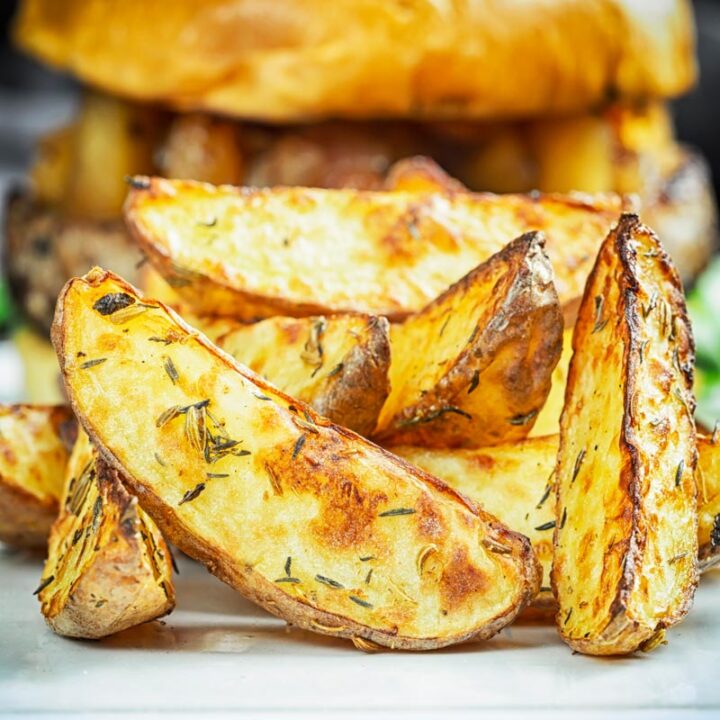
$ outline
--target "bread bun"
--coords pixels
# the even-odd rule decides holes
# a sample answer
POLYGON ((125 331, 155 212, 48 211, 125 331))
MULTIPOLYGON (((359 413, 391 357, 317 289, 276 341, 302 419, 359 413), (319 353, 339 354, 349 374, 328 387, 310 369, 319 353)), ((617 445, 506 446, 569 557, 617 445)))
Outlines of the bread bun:
POLYGON ((18 43, 35 56, 108 92, 185 109, 204 109, 238 117, 281 122, 333 117, 363 118, 374 117, 473 118, 521 117, 581 111, 604 103, 608 97, 671 97, 689 88, 695 76, 693 20, 689 2, 682 0, 386 0, 190 0, 128 2, 124 0, 24 0, 14 28, 18 43))

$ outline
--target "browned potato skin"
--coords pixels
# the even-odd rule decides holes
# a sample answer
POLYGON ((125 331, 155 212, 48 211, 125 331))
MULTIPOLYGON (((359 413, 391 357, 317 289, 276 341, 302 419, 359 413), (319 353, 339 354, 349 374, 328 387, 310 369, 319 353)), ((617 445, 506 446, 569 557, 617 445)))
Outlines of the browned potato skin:
POLYGON ((0 541, 14 547, 33 549, 45 547, 50 528, 57 515, 65 468, 68 460, 67 437, 74 432, 75 424, 71 411, 65 406, 0 405, 0 541))
MULTIPOLYGON (((436 449, 408 446, 390 447, 391 451, 434 475, 496 516, 505 524, 530 539, 535 553, 543 568, 543 580, 540 592, 530 608, 551 618, 558 609, 550 585, 550 574, 553 554, 552 531, 555 522, 554 479, 559 439, 558 434, 543 437, 532 437, 520 442, 473 450, 459 449, 436 449)), ((699 525, 698 530, 700 571, 708 570, 720 562, 720 528, 720 498, 720 444, 705 436, 698 436, 697 441, 699 459, 697 472, 699 525)))
POLYGON ((125 204, 125 221, 136 241, 163 276, 201 314, 231 316, 247 321, 275 315, 298 316, 364 311, 398 321, 422 309, 448 287, 525 231, 544 231, 561 304, 571 308, 580 295, 597 249, 622 209, 624 201, 617 195, 505 195, 460 193, 430 194, 299 188, 249 189, 137 176, 125 204), (318 272, 317 264, 330 254, 337 261, 332 273, 318 272), (171 251, 166 239, 169 231, 179 233, 171 251))
POLYGON ((573 352, 562 419, 556 478, 557 497, 552 586, 559 605, 557 622, 562 639, 576 651, 597 655, 631 653, 686 616, 692 601, 698 577, 697 499, 694 475, 697 459, 692 388, 693 342, 680 279, 654 234, 633 215, 624 215, 602 246, 586 288, 573 337, 573 352))
POLYGON ((31 195, 19 192, 9 195, 5 223, 5 258, 8 277, 12 293, 31 321, 45 336, 49 335, 56 299, 68 277, 81 275, 97 264, 112 267, 134 282, 138 277, 138 264, 143 257, 124 229, 120 220, 73 219, 65 216, 58 210, 38 202, 31 195))
MULTIPOLYGON (((375 429, 381 409, 389 393, 390 341, 389 323, 385 318, 365 315, 336 315, 327 317, 293 318, 275 317, 250 325, 237 324, 235 328, 219 335, 214 342, 238 361, 264 377, 280 389, 310 405, 319 413, 334 422, 368 437, 375 429)), ((199 329, 205 329, 200 322, 199 329)))
MULTIPOLYGON (((246 522, 243 534, 255 532, 254 547, 266 542, 273 556, 272 574, 239 553, 233 511, 207 514, 197 508, 226 492, 222 483, 214 485, 196 498, 177 506, 185 490, 194 490, 193 468, 208 468, 191 443, 177 441, 174 428, 157 428, 156 410, 170 399, 201 391, 192 376, 174 385, 165 376, 158 343, 142 342, 144 363, 135 351, 122 357, 122 374, 113 369, 113 349, 134 340, 115 321, 105 319, 91 307, 109 292, 123 292, 137 299, 136 289, 110 273, 96 269, 83 279, 70 280, 59 300, 53 337, 72 405, 89 434, 169 539, 249 598, 289 622, 315 632, 355 639, 363 648, 373 643, 397 649, 423 650, 490 636, 511 621, 537 592, 540 572, 527 539, 510 531, 442 483, 350 431, 334 425, 241 366, 188 327, 171 311, 150 299, 141 301, 152 308, 147 328, 177 338, 176 352, 183 352, 186 374, 192 352, 193 368, 199 366, 215 410, 230 434, 257 427, 251 454, 225 467, 246 474, 240 486, 245 493, 256 483, 263 493, 252 500, 266 514, 264 503, 272 500, 287 510, 282 532, 310 532, 302 551, 312 553, 332 571, 356 572, 357 555, 365 548, 376 558, 375 575, 397 568, 416 574, 416 555, 392 552, 398 542, 427 551, 426 540, 415 539, 432 537, 439 560, 429 564, 440 573, 441 588, 436 618, 414 611, 387 586, 352 591, 393 600, 378 607, 363 608, 322 584, 312 585, 312 597, 295 595, 298 585, 274 581, 285 562, 285 548, 277 545, 277 510, 263 519, 261 528, 246 522), (149 385, 157 384, 154 401, 138 409, 148 415, 135 428, 131 414, 119 436, 106 424, 107 397, 96 396, 77 369, 78 342, 82 342, 91 355, 101 350, 111 357, 93 368, 97 380, 109 370, 117 382, 139 371, 149 385), (389 502, 423 504, 416 514, 401 518, 406 524, 378 527, 376 512, 389 502), (293 527, 293 515, 307 502, 321 502, 321 512, 307 525, 293 527), (167 473, 150 451, 166 449, 150 440, 153 433, 172 443, 171 469, 167 473), (252 411, 231 417, 223 408, 236 407, 240 395, 252 411), (483 557, 482 579, 469 553, 483 557), (308 424, 313 428, 305 445, 297 444, 308 424), (190 474, 189 481, 173 472, 175 464, 190 474), (127 446, 142 435, 145 449, 127 446), (216 380, 227 390, 213 394, 216 380), (484 595, 494 598, 491 605, 483 604, 484 595), (283 495, 283 484, 295 491, 283 495), (446 622, 453 632, 440 632, 446 622), (388 612, 393 620, 389 624, 383 619, 388 612), (142 478, 135 473, 143 465, 142 478), (439 611, 447 606, 448 617, 439 611)), ((424 588, 416 602, 436 602, 433 588, 424 588)), ((142 314, 124 322, 129 331, 146 316, 142 314)), ((128 383, 122 390, 123 397, 136 386, 128 383)), ((308 571, 292 566, 292 572, 305 576, 308 571)))
POLYGON ((69 463, 60 513, 53 526, 48 543, 48 555, 38 596, 43 614, 48 624, 57 634, 75 638, 98 639, 163 616, 173 609, 175 600, 170 552, 154 522, 138 507, 137 499, 126 491, 115 470, 105 463, 90 443, 85 433, 81 432, 69 463), (87 489, 83 497, 79 486, 84 480, 87 489))
POLYGON ((552 372, 561 354, 563 321, 549 261, 543 250, 544 239, 540 233, 527 233, 511 243, 441 295, 418 314, 391 328, 392 361, 390 368, 391 393, 380 416, 376 438, 384 444, 412 444, 430 447, 478 447, 521 439, 527 435, 550 390, 552 372))

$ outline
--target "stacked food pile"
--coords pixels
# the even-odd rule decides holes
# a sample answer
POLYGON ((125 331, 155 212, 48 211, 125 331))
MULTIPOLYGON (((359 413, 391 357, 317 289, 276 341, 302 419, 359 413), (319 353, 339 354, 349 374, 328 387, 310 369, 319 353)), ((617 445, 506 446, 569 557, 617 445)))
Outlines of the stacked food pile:
POLYGON ((720 560, 720 443, 695 431, 693 386, 694 346, 677 264, 692 279, 714 244, 714 208, 701 162, 674 141, 663 101, 687 88, 694 75, 689 8, 674 0, 642 7, 624 2, 542 3, 531 13, 509 4, 378 3, 303 4, 207 3, 68 3, 60 14, 45 0, 27 0, 21 12, 17 35, 27 48, 112 93, 171 105, 173 112, 90 94, 76 125, 47 140, 31 192, 14 197, 9 214, 10 272, 18 295, 38 327, 50 328, 68 406, 15 406, 1 416, 0 539, 19 546, 48 546, 48 558, 37 592, 50 627, 64 636, 101 637, 166 614, 175 604, 169 541, 267 611, 310 631, 351 639, 359 649, 431 649, 492 636, 520 616, 555 617, 561 637, 576 651, 602 655, 651 650, 690 609, 699 573, 720 560), (521 193, 534 188, 590 194, 521 193), (322 116, 349 120, 297 125, 322 116))

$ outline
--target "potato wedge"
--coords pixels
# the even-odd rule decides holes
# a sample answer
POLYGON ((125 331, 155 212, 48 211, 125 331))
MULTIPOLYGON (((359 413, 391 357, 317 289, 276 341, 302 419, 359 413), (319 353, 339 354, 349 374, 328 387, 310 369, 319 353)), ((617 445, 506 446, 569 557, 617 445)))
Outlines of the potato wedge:
POLYGON ((415 156, 400 160, 393 164, 388 171, 385 181, 385 187, 387 191, 398 192, 419 193, 468 192, 468 189, 462 183, 451 176, 438 164, 432 158, 424 156, 415 156))
POLYGON ((432 649, 472 638, 487 638, 513 619, 538 591, 539 570, 528 540, 508 529, 437 480, 346 429, 334 425, 241 366, 183 323, 175 313, 154 301, 141 298, 133 287, 110 273, 96 269, 83 278, 70 281, 60 297, 52 334, 70 399, 83 426, 159 526, 165 536, 243 594, 275 614, 308 630, 357 640, 362 648, 377 644, 395 648, 432 649))
POLYGON ((81 431, 68 464, 60 513, 50 533, 47 558, 38 594, 42 613, 51 628, 58 634, 70 637, 94 639, 103 637, 165 615, 175 607, 171 555, 156 525, 139 507, 136 499, 126 491, 116 472, 101 459, 85 433, 81 431))
POLYGON ((363 315, 337 315, 305 318, 274 317, 251 325, 239 325, 215 339, 216 344, 244 365, 249 367, 286 393, 309 404, 319 413, 334 422, 364 435, 370 435, 375 429, 380 412, 389 392, 390 342, 388 321, 382 317, 363 315))
POLYGON ((557 434, 559 430, 559 423, 563 408, 570 360, 572 356, 572 341, 573 327, 564 329, 562 343, 562 352, 552 374, 550 391, 544 404, 540 410, 536 420, 529 434, 530 436, 539 437, 557 434))
POLYGON ((71 411, 66 406, 0 405, 0 541, 12 546, 24 548, 41 548, 45 546, 50 529, 57 515, 65 470, 69 457, 69 449, 76 427, 71 411))
POLYGON ((501 519, 507 526, 529 538, 543 570, 543 578, 540 591, 533 602, 533 607, 550 610, 556 607, 550 584, 550 571, 553 553, 554 501, 554 475, 558 445, 558 435, 546 437, 536 437, 517 442, 478 449, 433 449, 407 445, 390 447, 391 451, 447 483, 452 488, 480 505, 483 509, 501 519))
POLYGON ((556 521, 552 583, 559 605, 557 621, 562 639, 578 652, 601 655, 631 653, 683 618, 691 604, 698 576, 697 501, 694 475, 697 459, 692 390, 693 343, 680 280, 655 235, 640 223, 636 215, 624 215, 603 244, 587 286, 575 328, 558 455, 556 521))
POLYGON ((698 458, 697 474, 698 496, 698 525, 699 559, 700 570, 704 571, 720 564, 720 444, 715 432, 712 437, 698 437, 698 458))
MULTIPOLYGON (((554 477, 559 439, 558 435, 544 437, 532 437, 520 442, 473 450, 461 449, 433 449, 409 446, 391 447, 391 451, 439 478, 498 518, 509 527, 530 539, 535 553, 543 568, 543 579, 540 592, 533 602, 533 609, 557 609, 550 585, 550 573, 553 555, 552 532, 555 525, 554 477)), ((709 569, 720 561, 720 446, 707 437, 698 435, 698 502, 699 524, 698 530, 700 567, 702 571, 709 569)))
POLYGON ((431 447, 477 447, 521 439, 527 435, 550 390, 552 372, 559 358, 562 344, 563 319, 554 285, 552 268, 543 250, 544 240, 540 233, 527 233, 511 243, 450 288, 418 314, 391 328, 390 394, 379 418, 377 439, 384 444, 413 444, 431 447))
POLYGON ((555 271, 558 294, 563 305, 572 305, 579 297, 600 244, 621 211, 623 201, 617 196, 502 196, 462 193, 420 195, 413 193, 285 188, 257 190, 136 176, 125 206, 126 224, 157 269, 201 313, 251 319, 276 315, 301 316, 342 312, 365 312, 399 320, 421 309, 451 285, 525 231, 538 230, 547 235, 547 251, 555 271))

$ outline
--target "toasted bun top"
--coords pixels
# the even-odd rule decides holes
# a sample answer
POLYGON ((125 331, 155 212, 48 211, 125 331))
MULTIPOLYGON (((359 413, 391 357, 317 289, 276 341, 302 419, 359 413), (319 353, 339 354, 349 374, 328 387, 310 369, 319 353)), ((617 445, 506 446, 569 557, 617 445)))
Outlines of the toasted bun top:
POLYGON ((305 120, 321 117, 395 117, 478 118, 527 116, 578 111, 596 106, 610 97, 667 97, 685 91, 695 78, 693 16, 687 0, 326 0, 88 0, 24 0, 14 28, 17 42, 32 54, 109 92, 184 108, 204 109, 246 118, 279 121, 305 120))

